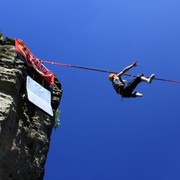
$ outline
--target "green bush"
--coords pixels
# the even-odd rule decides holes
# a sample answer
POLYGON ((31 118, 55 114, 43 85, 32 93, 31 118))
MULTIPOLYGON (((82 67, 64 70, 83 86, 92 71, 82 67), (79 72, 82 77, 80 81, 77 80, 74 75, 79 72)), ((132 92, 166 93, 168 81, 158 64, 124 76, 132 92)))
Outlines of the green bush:
POLYGON ((55 121, 54 126, 55 130, 58 128, 61 123, 60 121, 60 117, 59 117, 61 112, 60 111, 58 108, 55 113, 55 121))

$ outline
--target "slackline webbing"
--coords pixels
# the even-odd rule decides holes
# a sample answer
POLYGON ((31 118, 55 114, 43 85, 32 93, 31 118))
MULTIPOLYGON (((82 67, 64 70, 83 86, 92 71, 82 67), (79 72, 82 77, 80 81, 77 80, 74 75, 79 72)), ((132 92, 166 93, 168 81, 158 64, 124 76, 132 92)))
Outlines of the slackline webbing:
MULTIPOLYGON (((65 64, 57 62, 45 61, 41 60, 42 63, 44 63, 48 64, 61 66, 75 68, 83 69, 88 70, 101 72, 108 73, 112 73, 116 74, 118 73, 113 71, 102 69, 92 68, 90 67, 80 66, 68 64, 65 64)), ((154 79, 156 80, 169 82, 176 83, 180 83, 180 80, 175 80, 160 78, 155 77, 154 79)), ((137 77, 137 76, 129 74, 124 74, 122 75, 133 77, 137 77)))

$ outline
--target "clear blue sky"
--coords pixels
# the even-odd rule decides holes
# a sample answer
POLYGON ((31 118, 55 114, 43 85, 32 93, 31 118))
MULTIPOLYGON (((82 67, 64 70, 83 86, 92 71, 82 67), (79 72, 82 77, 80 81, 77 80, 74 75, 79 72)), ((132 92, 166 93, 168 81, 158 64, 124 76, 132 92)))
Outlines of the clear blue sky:
MULTIPOLYGON (((122 102, 121 97, 116 94, 107 78, 108 74, 48 65, 47 67, 54 72, 62 83, 63 95, 59 108, 61 112, 60 118, 62 123, 60 127, 52 133, 50 148, 47 161, 44 180, 171 180, 180 180, 180 120, 179 116, 180 98, 180 84, 155 81, 151 84, 140 84, 136 90, 144 94, 144 98, 134 99, 126 99, 122 102)), ((7 36, 23 39, 26 44, 37 57, 45 60, 119 71, 127 65, 131 64, 136 58, 140 64, 129 72, 133 74, 143 73, 148 76, 154 72, 158 78, 180 79, 179 69, 180 65, 180 0, 174 0, 88 0, 56 0, 46 1, 42 0, 20 1, 5 0, 1 4, 1 30, 7 36)))

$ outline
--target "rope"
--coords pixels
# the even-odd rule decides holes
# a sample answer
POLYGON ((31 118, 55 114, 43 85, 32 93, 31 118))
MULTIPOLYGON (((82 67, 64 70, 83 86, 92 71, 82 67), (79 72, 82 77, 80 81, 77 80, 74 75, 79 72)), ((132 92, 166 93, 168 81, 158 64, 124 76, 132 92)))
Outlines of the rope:
MULTIPOLYGON (((77 68, 81 69, 94 71, 106 73, 112 73, 116 74, 118 73, 113 71, 102 69, 92 68, 90 67, 80 66, 68 64, 65 64, 57 62, 45 61, 40 61, 43 63, 54 65, 62 66, 66 67, 77 68)), ((156 80, 169 82, 174 83, 180 83, 180 80, 172 80, 168 79, 160 78, 155 77, 154 79, 156 80)), ((137 76, 130 74, 124 74, 122 75, 133 77, 137 77, 137 76)))

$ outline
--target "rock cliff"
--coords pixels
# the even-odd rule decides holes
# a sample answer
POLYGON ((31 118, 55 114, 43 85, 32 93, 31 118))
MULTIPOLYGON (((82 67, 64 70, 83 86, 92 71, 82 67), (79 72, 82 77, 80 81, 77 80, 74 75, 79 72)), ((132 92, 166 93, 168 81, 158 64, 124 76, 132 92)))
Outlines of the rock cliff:
MULTIPOLYGON (((50 142, 50 138, 51 134, 54 124, 54 118, 46 113, 35 105, 28 101, 26 94, 25 82, 27 75, 32 76, 32 71, 34 71, 32 68, 27 66, 22 57, 18 56, 14 44, 14 39, 6 38, 3 45, 0 45, 0 180, 39 180, 43 179, 44 173, 44 168, 46 160, 50 142)), ((55 84, 53 90, 51 91, 52 97, 52 106, 54 113, 58 106, 61 96, 61 85, 57 78, 55 78, 55 84)))

